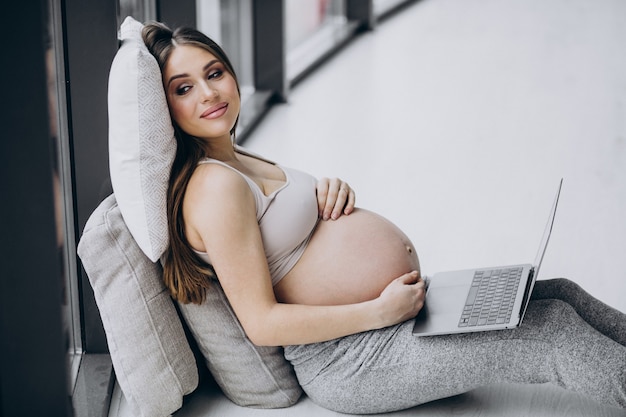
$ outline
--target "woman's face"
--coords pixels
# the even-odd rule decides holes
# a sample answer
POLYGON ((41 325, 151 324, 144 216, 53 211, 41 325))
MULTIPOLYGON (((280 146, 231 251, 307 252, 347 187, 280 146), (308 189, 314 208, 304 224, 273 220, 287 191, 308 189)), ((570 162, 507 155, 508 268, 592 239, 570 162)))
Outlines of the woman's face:
POLYGON ((240 109, 240 99, 235 79, 227 70, 225 65, 211 53, 199 47, 186 45, 181 45, 174 48, 163 71, 163 81, 170 112, 173 119, 183 131, 192 136, 205 139, 230 138, 230 132, 236 122, 240 109))

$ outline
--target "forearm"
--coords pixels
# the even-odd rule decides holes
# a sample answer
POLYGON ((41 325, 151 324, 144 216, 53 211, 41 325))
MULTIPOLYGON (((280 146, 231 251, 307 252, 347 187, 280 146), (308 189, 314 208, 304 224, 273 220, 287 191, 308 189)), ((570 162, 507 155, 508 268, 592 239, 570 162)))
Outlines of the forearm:
POLYGON ((383 327, 383 321, 378 310, 375 300, 356 304, 333 306, 316 306, 276 303, 265 313, 244 327, 249 338, 257 345, 282 346, 320 342, 337 338, 352 334, 383 327))
MULTIPOLYGON (((348 335, 393 325, 415 317, 423 306, 425 293, 423 280, 419 279, 418 273, 413 271, 393 280, 376 299, 360 303, 344 305, 322 306, 277 303, 274 297, 265 299, 239 310, 246 313, 240 315, 240 320, 248 336, 255 344, 280 346, 321 342, 348 335)), ((244 299, 239 299, 237 305, 244 304, 244 299)))

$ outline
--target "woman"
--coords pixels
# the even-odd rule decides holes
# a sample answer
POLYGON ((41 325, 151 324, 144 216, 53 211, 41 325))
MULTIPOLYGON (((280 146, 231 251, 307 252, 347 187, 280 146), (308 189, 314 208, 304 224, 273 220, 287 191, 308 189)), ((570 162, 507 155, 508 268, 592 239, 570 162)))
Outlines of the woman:
POLYGON ((173 296, 183 302, 202 302, 207 274, 215 274, 249 338, 256 344, 285 346, 285 356, 290 360, 305 391, 318 404, 341 412, 370 413, 396 410, 467 391, 481 385, 500 382, 534 383, 551 382, 592 397, 601 402, 626 408, 626 316, 598 301, 567 280, 538 281, 523 327, 515 330, 426 338, 412 336, 412 320, 424 305, 425 289, 414 247, 401 231, 381 216, 355 207, 353 190, 342 180, 316 180, 307 174, 271 163, 234 146, 234 133, 240 109, 239 87, 231 64, 219 46, 197 31, 179 28, 175 33, 159 23, 144 28, 144 41, 161 66, 165 91, 179 146, 170 179, 168 206, 171 242, 164 263, 165 281, 173 296))

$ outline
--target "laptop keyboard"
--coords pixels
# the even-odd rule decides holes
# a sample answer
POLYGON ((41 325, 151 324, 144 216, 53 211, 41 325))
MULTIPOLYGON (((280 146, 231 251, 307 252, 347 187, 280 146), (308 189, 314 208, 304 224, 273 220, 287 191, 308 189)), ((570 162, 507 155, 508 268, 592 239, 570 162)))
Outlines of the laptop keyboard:
POLYGON ((507 323, 511 316, 513 307, 523 268, 521 267, 511 267, 511 268, 487 270, 480 270, 475 272, 473 280, 458 327, 468 327, 493 324, 500 324, 507 323))

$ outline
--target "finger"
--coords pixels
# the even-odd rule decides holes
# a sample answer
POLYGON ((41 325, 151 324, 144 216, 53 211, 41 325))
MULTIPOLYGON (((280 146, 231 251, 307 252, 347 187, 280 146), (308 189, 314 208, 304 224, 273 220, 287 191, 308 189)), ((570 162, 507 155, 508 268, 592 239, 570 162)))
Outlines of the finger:
POLYGON ((321 178, 318 182, 316 188, 319 213, 320 217, 323 217, 327 199, 328 197, 328 192, 330 181, 328 178, 321 178))
MULTIPOLYGON (((345 183, 343 181, 339 186, 335 203, 332 212, 331 217, 335 220, 341 216, 341 213, 345 211, 350 201, 351 188, 345 183)), ((349 214, 350 210, 345 214, 349 214)))
POLYGON ((354 210, 355 204, 355 194, 353 190, 349 187, 348 188, 348 200, 344 208, 344 214, 348 215, 349 214, 354 210))
POLYGON ((399 281, 404 284, 416 284, 418 281, 419 277, 419 273, 416 271, 412 271, 410 272, 405 274, 398 278, 396 279, 399 281))
POLYGON ((418 272, 418 278, 416 284, 415 284, 417 288, 421 289, 425 293, 428 287, 428 280, 421 276, 421 272, 419 270, 418 272))
MULTIPOLYGON (((340 188, 342 183, 339 179, 335 178, 330 180, 328 186, 326 199, 324 207, 323 216, 324 220, 330 219, 334 214, 335 207, 337 204, 340 188)), ((336 219, 336 216, 331 218, 336 219)))

